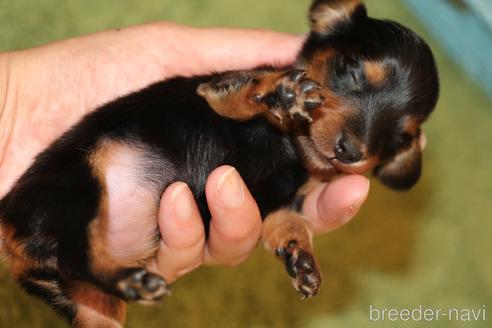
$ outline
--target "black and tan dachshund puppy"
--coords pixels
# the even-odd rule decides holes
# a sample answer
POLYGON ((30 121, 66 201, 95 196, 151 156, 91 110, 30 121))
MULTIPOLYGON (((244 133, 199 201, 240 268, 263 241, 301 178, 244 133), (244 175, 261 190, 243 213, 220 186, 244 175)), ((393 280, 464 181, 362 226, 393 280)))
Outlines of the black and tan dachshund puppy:
POLYGON ((28 292, 42 298, 77 327, 118 327, 124 322, 126 301, 133 300, 149 303, 158 300, 170 290, 162 277, 145 270, 145 262, 156 252, 159 236, 141 253, 122 260, 112 257, 108 249, 107 225, 123 215, 137 219, 143 213, 156 213, 159 200, 166 186, 176 181, 186 182, 193 192, 206 225, 210 218, 204 193, 206 178, 213 169, 225 163, 236 167, 259 205, 264 221, 262 239, 264 246, 283 261, 296 289, 305 297, 316 295, 321 282, 321 275, 313 253, 310 228, 300 212, 303 196, 321 181, 325 181, 340 173, 362 173, 370 171, 383 183, 394 189, 405 190, 416 184, 421 172, 421 125, 434 109, 438 96, 438 78, 434 59, 427 44, 413 32, 397 23, 368 17, 364 5, 356 0, 316 0, 310 10, 311 31, 294 65, 280 69, 264 68, 188 78, 178 77, 158 83, 107 104, 87 116, 38 156, 33 164, 0 203, 0 222, 3 253, 13 276, 28 292), (123 211, 114 207, 120 198, 137 191, 136 208, 123 211), (117 183, 124 176, 126 184, 117 183))

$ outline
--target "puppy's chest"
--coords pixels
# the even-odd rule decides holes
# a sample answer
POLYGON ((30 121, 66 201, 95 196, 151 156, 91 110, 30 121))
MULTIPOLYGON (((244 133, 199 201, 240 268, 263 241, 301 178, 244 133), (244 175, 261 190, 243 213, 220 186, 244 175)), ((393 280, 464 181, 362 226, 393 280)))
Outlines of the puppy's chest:
POLYGON ((259 125, 255 127, 253 131, 246 130, 245 135, 248 137, 242 140, 243 145, 247 144, 247 146, 239 146, 235 160, 231 165, 236 166, 241 175, 251 191, 260 208, 262 215, 265 216, 272 211, 280 207, 287 205, 292 199, 297 191, 306 181, 308 177, 308 173, 302 165, 301 161, 291 138, 285 135, 278 133, 272 126, 259 125))

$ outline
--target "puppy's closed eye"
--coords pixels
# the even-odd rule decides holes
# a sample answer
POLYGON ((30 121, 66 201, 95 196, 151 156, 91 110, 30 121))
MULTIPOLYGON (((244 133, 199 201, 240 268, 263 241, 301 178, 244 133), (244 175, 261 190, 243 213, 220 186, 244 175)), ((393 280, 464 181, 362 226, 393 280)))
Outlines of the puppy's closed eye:
POLYGON ((334 87, 342 92, 347 92, 360 90, 363 87, 365 79, 364 68, 362 64, 356 59, 344 56, 340 56, 336 62, 335 61, 335 66, 331 80, 334 87))

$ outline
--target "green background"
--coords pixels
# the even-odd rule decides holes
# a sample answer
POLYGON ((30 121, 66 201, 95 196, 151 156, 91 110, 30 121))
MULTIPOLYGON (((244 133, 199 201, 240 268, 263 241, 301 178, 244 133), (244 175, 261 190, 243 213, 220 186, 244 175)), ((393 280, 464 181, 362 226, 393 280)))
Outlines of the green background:
MULTIPOLYGON (((128 327, 379 327, 492 327, 492 217, 492 104, 481 90, 450 60, 412 14, 400 1, 386 0, 365 1, 372 16, 391 18, 411 27, 428 40, 436 55, 442 80, 442 92, 438 107, 431 120, 424 126, 429 142, 425 153, 423 178, 411 192, 403 194, 392 192, 373 182, 369 199, 355 220, 344 228, 316 239, 316 247, 324 273, 325 282, 319 295, 312 299, 300 302, 280 264, 260 249, 245 263, 236 268, 201 268, 177 281, 173 286, 173 294, 159 307, 131 306, 128 315, 128 327), (420 305, 433 308, 487 308, 487 320, 467 323, 443 320, 428 322, 370 322, 369 304, 379 308, 414 308, 420 305)), ((72 0, 0 0, 0 51, 25 48, 60 39, 106 29, 159 20, 169 20, 197 26, 239 26, 302 33, 308 29, 305 16, 310 0, 182 0, 149 0, 145 1, 97 0, 76 1, 72 0)), ((9 278, 4 267, 0 267, 0 327, 64 327, 63 323, 41 302, 25 295, 9 278)))

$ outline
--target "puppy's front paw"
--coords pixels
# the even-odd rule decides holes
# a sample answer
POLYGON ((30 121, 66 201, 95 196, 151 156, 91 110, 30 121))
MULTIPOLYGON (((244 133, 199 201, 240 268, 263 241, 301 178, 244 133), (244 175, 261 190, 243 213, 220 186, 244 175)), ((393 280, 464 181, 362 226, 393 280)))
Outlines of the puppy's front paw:
POLYGON ((123 298, 127 300, 135 300, 145 304, 150 304, 158 302, 162 296, 170 294, 170 290, 164 279, 158 275, 149 272, 144 269, 128 269, 122 273, 116 284, 117 289, 123 298))
POLYGON ((276 255, 284 260, 285 266, 288 273, 293 279, 292 282, 294 287, 301 295, 301 299, 312 297, 318 293, 321 283, 321 274, 315 259, 311 253, 299 247, 297 241, 293 240, 288 242, 286 246, 281 248, 276 249, 276 255))
POLYGON ((306 71, 296 69, 288 72, 282 75, 274 81, 273 90, 265 94, 255 94, 255 102, 266 104, 273 115, 281 121, 286 113, 292 120, 306 120, 311 123, 312 119, 310 112, 314 109, 322 105, 324 98, 320 92, 321 86, 316 82, 306 77, 307 73, 306 71))

